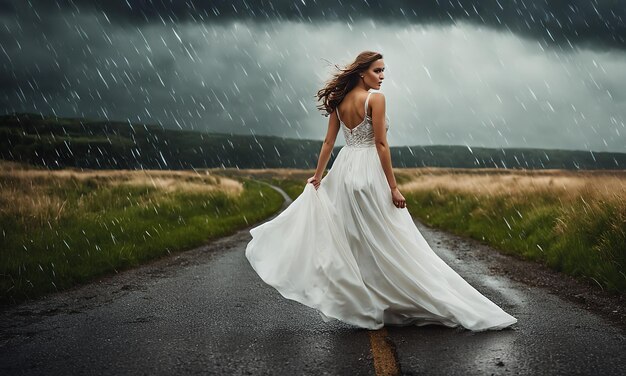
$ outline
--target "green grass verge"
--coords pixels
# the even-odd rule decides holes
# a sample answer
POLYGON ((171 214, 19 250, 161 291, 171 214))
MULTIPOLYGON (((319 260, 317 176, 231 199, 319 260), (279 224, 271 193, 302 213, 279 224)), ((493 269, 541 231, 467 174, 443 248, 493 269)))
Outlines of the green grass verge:
POLYGON ((546 192, 527 197, 479 196, 442 190, 418 191, 405 195, 410 213, 429 225, 483 241, 505 253, 540 262, 558 271, 594 282, 603 289, 620 293, 626 293, 626 210, 616 203, 604 201, 562 203, 554 193, 546 192))
POLYGON ((138 265, 145 261, 203 244, 212 239, 227 235, 260 221, 279 210, 282 204, 282 196, 266 185, 245 179, 243 193, 236 199, 222 192, 165 192, 153 187, 112 186, 95 184, 91 181, 73 180, 71 188, 63 184, 49 186, 49 193, 67 201, 62 217, 56 221, 43 223, 4 214, 0 214, 0 281, 0 303, 14 303, 86 282, 100 276, 138 265))

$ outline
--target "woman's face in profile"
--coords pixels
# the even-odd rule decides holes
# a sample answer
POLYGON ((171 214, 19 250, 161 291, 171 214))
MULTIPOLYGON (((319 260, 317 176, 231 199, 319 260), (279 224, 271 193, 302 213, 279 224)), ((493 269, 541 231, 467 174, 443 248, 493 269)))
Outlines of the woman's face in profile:
POLYGON ((364 78, 364 83, 371 88, 380 89, 382 82, 384 79, 384 73, 385 67, 383 59, 378 59, 372 63, 367 70, 363 72, 364 78))

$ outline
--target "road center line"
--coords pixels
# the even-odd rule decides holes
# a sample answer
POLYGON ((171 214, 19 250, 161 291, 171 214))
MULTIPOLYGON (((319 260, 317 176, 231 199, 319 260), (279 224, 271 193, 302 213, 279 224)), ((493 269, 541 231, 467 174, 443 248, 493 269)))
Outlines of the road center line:
POLYGON ((399 368, 396 362, 392 345, 387 338, 388 334, 387 330, 384 327, 375 331, 369 331, 369 336, 371 348, 371 352, 373 357, 375 372, 377 376, 384 375, 399 375, 399 368))

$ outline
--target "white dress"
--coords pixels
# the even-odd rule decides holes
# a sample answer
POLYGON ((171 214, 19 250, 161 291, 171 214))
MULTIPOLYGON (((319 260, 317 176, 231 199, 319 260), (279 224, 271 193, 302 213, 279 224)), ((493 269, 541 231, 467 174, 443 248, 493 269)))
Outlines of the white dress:
POLYGON ((275 218, 251 229, 252 240, 246 245, 245 256, 263 281, 277 290, 281 295, 317 310, 325 322, 335 319, 367 329, 378 329, 386 325, 418 325, 435 324, 453 327, 461 326, 474 331, 501 329, 518 321, 476 290, 435 254, 415 225, 407 209, 393 205, 391 194, 375 145, 371 117, 366 114, 369 97, 380 90, 371 89, 365 102, 365 119, 351 131, 340 121, 346 141, 317 190, 312 184, 306 183, 303 193, 275 218))

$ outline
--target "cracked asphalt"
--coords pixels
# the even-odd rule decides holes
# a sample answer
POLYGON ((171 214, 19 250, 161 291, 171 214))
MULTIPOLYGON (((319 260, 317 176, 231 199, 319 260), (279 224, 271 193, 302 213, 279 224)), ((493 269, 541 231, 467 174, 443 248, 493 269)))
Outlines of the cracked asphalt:
MULTIPOLYGON (((0 310, 0 375, 83 375, 170 374, 375 375, 376 369, 368 331, 338 322, 324 323, 314 310, 283 297, 260 280, 243 256, 249 237, 248 228, 199 248, 175 254, 76 288, 0 310)), ((551 293, 548 289, 523 283, 497 273, 497 264, 519 262, 472 240, 458 237, 415 222, 435 252, 476 288, 519 320, 511 329, 476 333, 457 328, 435 326, 386 328, 386 338, 400 374, 453 375, 622 375, 626 365, 626 334, 623 328, 575 303, 551 293)))

